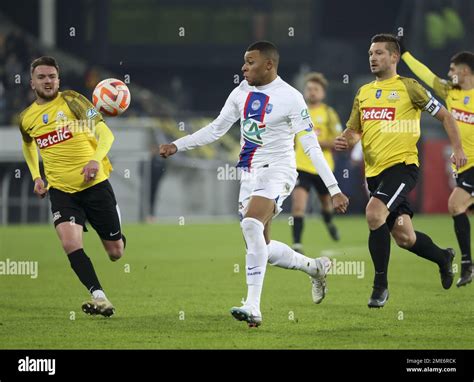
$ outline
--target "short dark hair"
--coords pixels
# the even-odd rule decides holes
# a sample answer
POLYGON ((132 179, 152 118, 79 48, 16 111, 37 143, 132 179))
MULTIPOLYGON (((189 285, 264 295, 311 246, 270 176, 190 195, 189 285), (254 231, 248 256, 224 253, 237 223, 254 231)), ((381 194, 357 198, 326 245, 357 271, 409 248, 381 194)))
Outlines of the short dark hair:
POLYGON ((454 55, 451 59, 451 63, 456 64, 454 65, 463 64, 467 65, 470 69, 473 74, 474 72, 474 53, 467 51, 463 51, 454 55))
POLYGON ((30 70, 31 75, 32 75, 35 68, 40 65, 49 66, 55 67, 59 76, 59 66, 55 58, 50 56, 43 56, 36 59, 31 63, 30 70))
POLYGON ((307 84, 309 82, 313 82, 318 83, 326 90, 328 86, 328 82, 324 75, 322 73, 316 72, 310 72, 312 73, 308 73, 305 77, 305 84, 307 84))
POLYGON ((380 33, 382 34, 377 34, 372 37, 371 39, 371 43, 381 42, 385 42, 387 50, 391 53, 396 53, 400 56, 400 47, 398 41, 398 40, 395 35, 386 33, 380 33))
POLYGON ((249 46, 246 51, 248 52, 250 51, 257 50, 259 51, 268 58, 272 60, 274 62, 275 66, 278 66, 279 60, 279 53, 277 47, 272 43, 268 41, 257 41, 249 46))

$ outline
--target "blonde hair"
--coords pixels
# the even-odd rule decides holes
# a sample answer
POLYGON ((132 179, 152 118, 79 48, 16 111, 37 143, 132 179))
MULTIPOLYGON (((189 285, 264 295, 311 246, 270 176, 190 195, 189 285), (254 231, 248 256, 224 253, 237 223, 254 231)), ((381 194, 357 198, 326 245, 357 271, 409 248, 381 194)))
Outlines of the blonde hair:
POLYGON ((322 73, 316 72, 310 72, 312 73, 308 73, 305 77, 305 84, 307 84, 309 82, 314 82, 318 83, 326 90, 328 86, 328 82, 324 75, 322 73))

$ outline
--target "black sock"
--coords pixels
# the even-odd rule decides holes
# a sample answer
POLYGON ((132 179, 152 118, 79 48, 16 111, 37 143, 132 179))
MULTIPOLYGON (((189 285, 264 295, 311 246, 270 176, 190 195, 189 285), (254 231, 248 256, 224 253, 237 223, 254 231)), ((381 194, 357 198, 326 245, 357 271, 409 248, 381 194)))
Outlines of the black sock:
POLYGON ((369 250, 371 255, 375 270, 374 287, 387 288, 388 284, 387 276, 390 253, 390 232, 386 222, 381 226, 374 230, 370 230, 369 239, 369 250))
POLYGON ((326 225, 327 225, 331 224, 333 216, 333 213, 331 212, 322 210, 321 212, 322 214, 323 219, 326 225))
POLYGON ((68 254, 68 258, 70 262, 72 268, 82 283, 88 290, 91 293, 97 290, 103 290, 99 282, 90 258, 86 254, 82 248, 68 254))
POLYGON ((303 229, 304 223, 304 218, 302 217, 293 217, 293 243, 301 243, 301 237, 303 229))
POLYGON ((455 232, 461 252, 461 264, 462 268, 469 267, 472 263, 471 253, 470 232, 470 222, 468 217, 466 213, 462 213, 453 217, 454 223, 454 228, 455 232))
POLYGON ((446 263, 447 257, 446 252, 435 244, 430 237, 423 233, 415 230, 416 238, 416 242, 411 248, 407 249, 412 252, 421 257, 436 263, 441 267, 446 263))

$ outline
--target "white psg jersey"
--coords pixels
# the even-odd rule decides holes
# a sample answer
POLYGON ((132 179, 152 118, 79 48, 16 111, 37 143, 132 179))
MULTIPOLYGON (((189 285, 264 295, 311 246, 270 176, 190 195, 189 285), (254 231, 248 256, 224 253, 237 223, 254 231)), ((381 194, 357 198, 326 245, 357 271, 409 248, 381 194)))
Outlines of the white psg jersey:
POLYGON ((218 117, 206 127, 191 135, 181 138, 174 142, 179 151, 192 149, 214 141, 226 133, 235 122, 240 119, 241 137, 241 150, 237 166, 245 170, 261 167, 267 165, 281 165, 296 168, 294 145, 295 134, 303 130, 312 131, 313 126, 302 94, 279 77, 267 85, 257 87, 248 85, 246 79, 232 91, 218 117))

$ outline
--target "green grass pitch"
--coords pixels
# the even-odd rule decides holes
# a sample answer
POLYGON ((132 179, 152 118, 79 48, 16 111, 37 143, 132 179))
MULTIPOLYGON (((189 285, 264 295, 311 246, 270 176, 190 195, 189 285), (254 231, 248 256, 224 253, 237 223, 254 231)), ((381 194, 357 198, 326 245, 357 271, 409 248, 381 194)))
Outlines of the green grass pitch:
MULTIPOLYGON (((185 349, 206 348, 247 349, 251 348, 320 349, 464 349, 473 347, 474 285, 446 290, 441 287, 437 266, 395 246, 393 242, 389 275, 390 298, 384 309, 370 310, 366 307, 374 274, 367 247, 368 230, 363 217, 341 217, 336 220, 343 239, 338 243, 332 242, 319 218, 306 220, 304 241, 307 255, 320 256, 321 252, 332 254, 337 261, 365 261, 364 278, 353 275, 328 275, 329 294, 319 306, 312 303, 309 277, 301 272, 268 267, 262 299, 263 325, 257 329, 249 329, 246 324, 233 319, 229 313, 231 306, 239 305, 246 292, 244 265, 244 246, 238 222, 203 224, 128 225, 123 228, 128 238, 126 255, 116 263, 110 262, 94 232, 85 233, 85 250, 93 262, 105 291, 116 308, 116 315, 111 318, 86 316, 79 308, 89 295, 73 273, 52 226, 12 226, 0 228, 0 259, 38 261, 39 271, 36 280, 26 276, 0 275, 0 349, 64 349, 103 348, 144 349, 150 348, 185 349)), ((455 247, 457 254, 455 263, 459 265, 459 252, 449 216, 415 216, 414 223, 416 229, 426 232, 440 245, 455 247)), ((284 217, 274 221, 272 233, 274 239, 290 243, 290 229, 284 217)))

